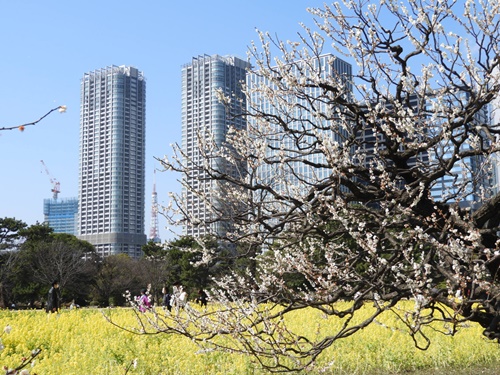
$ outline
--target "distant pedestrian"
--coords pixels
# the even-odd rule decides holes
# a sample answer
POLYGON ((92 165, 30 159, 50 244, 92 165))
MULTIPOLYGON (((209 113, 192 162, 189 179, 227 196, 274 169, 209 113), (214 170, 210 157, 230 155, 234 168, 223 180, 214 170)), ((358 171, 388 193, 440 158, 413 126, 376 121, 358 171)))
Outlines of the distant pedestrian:
POLYGON ((182 286, 178 286, 175 296, 174 302, 176 307, 179 308, 184 308, 187 303, 187 294, 185 290, 184 290, 182 286))
POLYGON ((61 298, 58 279, 57 281, 56 279, 52 284, 52 286, 49 291, 48 294, 46 309, 47 313, 52 313, 52 312, 56 313, 59 311, 60 307, 60 302, 61 298))
POLYGON ((171 311, 172 306, 171 301, 172 303, 172 296, 169 291, 169 287, 167 286, 166 286, 162 289, 163 297, 162 305, 168 309, 168 311, 171 311))
POLYGON ((146 289, 142 289, 141 291, 141 295, 138 297, 137 301, 139 308, 139 309, 141 312, 145 312, 147 309, 151 307, 151 303, 148 294, 146 293, 146 289))
POLYGON ((208 297, 206 293, 203 289, 200 289, 198 292, 198 296, 196 300, 196 302, 200 304, 200 306, 205 307, 207 306, 207 299, 208 297))

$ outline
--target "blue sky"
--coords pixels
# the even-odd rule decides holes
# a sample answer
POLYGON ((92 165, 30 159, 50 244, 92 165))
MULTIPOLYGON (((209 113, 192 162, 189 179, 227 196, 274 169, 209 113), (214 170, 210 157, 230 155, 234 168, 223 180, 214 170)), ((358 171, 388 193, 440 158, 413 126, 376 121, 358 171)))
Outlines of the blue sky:
MULTIPOLYGON (((132 65, 143 71, 147 80, 146 129, 146 214, 145 231, 149 235, 151 202, 154 169, 159 166, 154 158, 172 154, 170 144, 181 141, 180 102, 180 88, 181 66, 191 61, 192 57, 205 54, 234 55, 245 59, 247 48, 253 40, 257 41, 256 28, 276 34, 282 39, 296 40, 300 22, 310 22, 312 18, 305 8, 322 6, 324 1, 310 0, 272 0, 234 1, 224 0, 177 2, 165 0, 139 1, 28 1, 19 0, 0 2, 0 71, 2 75, 0 89, 0 128, 34 121, 51 109, 64 104, 69 108, 65 114, 53 113, 37 126, 29 127, 23 132, 16 130, 0 132, 0 157, 2 161, 2 174, 0 186, 0 217, 14 217, 29 224, 43 221, 43 199, 51 197, 51 183, 39 160, 43 159, 51 174, 61 185, 60 198, 76 197, 78 193, 78 163, 80 80, 84 73, 111 65, 132 65)), ((180 190, 174 173, 156 173, 156 186, 159 203, 168 203, 168 192, 180 190)), ((175 238, 165 228, 165 220, 160 217, 160 236, 165 239, 175 238)))

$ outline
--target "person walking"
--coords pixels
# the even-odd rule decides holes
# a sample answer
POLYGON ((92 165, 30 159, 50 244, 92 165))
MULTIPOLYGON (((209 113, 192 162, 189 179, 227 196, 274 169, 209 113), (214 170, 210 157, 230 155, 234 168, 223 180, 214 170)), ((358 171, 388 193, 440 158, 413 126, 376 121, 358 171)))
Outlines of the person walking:
POLYGON ((60 302, 61 298, 58 279, 56 280, 52 283, 52 287, 50 289, 48 293, 46 309, 47 313, 56 313, 59 311, 60 307, 60 302))
POLYGON ((147 309, 151 307, 151 303, 149 299, 149 297, 146 292, 146 289, 142 289, 141 291, 141 295, 139 297, 137 301, 138 303, 139 309, 141 312, 145 312, 147 309))
POLYGON ((208 297, 206 293, 203 289, 200 289, 198 292, 198 296, 196 300, 200 305, 200 306, 205 307, 207 306, 207 301, 208 297))
POLYGON ((179 302, 179 306, 180 308, 184 308, 186 306, 187 302, 187 292, 184 290, 182 286, 180 287, 179 302))
POLYGON ((172 296, 169 291, 169 287, 168 286, 164 286, 162 290, 163 296, 163 300, 162 305, 168 309, 168 311, 171 311, 172 305, 172 296))

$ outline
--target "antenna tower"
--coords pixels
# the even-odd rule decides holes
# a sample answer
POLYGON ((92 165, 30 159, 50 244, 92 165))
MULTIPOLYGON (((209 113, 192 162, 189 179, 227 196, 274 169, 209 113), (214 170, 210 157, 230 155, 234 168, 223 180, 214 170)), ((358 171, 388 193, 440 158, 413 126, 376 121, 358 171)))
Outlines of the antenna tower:
POLYGON ((158 208, 156 188, 156 169, 154 172, 154 178, 152 196, 151 217, 149 239, 149 240, 160 244, 161 240, 159 237, 158 208))

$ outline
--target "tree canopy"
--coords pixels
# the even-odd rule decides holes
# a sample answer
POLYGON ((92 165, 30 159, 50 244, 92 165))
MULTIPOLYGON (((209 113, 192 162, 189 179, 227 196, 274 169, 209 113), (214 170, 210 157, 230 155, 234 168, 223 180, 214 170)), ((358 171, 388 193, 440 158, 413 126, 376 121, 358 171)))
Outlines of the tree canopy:
MULTIPOLYGON (((174 157, 161 159, 165 168, 187 174, 198 168, 217 182, 211 197, 220 204, 214 205, 210 221, 231 222, 235 228, 219 239, 251 249, 258 267, 253 271, 220 278, 211 293, 220 303, 222 313, 207 315, 190 314, 190 325, 166 320, 157 331, 183 333, 206 348, 251 353, 268 369, 278 371, 304 368, 336 340, 353 335, 403 299, 415 298, 415 311, 401 316, 417 346, 424 349, 429 345, 424 327, 437 321, 446 322, 452 335, 464 321, 479 322, 490 339, 500 339, 500 287, 498 274, 500 262, 500 196, 493 185, 500 130, 498 124, 490 121, 488 110, 499 94, 500 4, 496 1, 407 0, 400 2, 390 1, 344 0, 321 9, 309 9, 316 23, 313 29, 305 26, 297 41, 283 41, 259 31, 260 43, 252 44, 249 53, 256 79, 245 84, 247 130, 228 129, 226 143, 221 146, 204 137, 197 150, 205 157, 202 163, 193 166, 181 146, 174 147, 174 157), (306 338, 286 326, 286 313, 310 307, 330 316, 347 321, 334 335, 314 330, 306 338), (319 61, 329 54, 329 64, 333 65, 341 59, 352 64, 353 72, 327 72, 319 61), (368 300, 374 307, 370 316, 361 320, 354 318, 368 300), (216 338, 223 333, 231 334, 233 345, 225 346, 216 338), (238 175, 217 168, 228 163, 241 171, 238 175), (286 281, 289 276, 305 280, 301 287, 286 281), (263 305, 248 297, 256 295, 268 303, 263 305), (338 307, 338 301, 351 301, 345 308, 338 307), (210 163, 213 158, 225 159, 227 163, 210 163), (273 171, 264 178, 261 173, 264 168, 273 171)), ((196 222, 189 215, 181 195, 173 198, 183 223, 196 222)), ((221 93, 221 101, 236 100, 221 93)), ((206 191, 198 191, 199 199, 206 199, 206 191)), ((203 258, 209 259, 214 253, 206 251, 203 258)), ((195 192, 196 186, 185 186, 195 192)))
POLYGON ((0 250, 12 250, 12 247, 15 246, 20 237, 19 232, 26 228, 27 225, 23 221, 5 217, 6 218, 0 219, 0 250))

